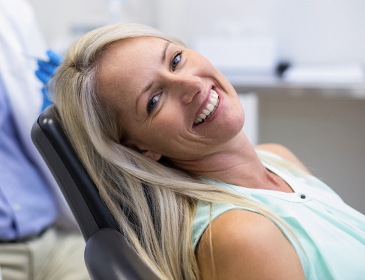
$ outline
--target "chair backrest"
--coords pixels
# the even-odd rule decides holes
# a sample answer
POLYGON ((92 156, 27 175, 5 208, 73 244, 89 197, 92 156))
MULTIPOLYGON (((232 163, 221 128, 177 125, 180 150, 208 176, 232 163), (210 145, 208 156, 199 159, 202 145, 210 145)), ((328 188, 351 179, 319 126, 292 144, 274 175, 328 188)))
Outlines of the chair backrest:
POLYGON ((55 105, 52 105, 42 112, 33 126, 31 135, 33 142, 42 156, 58 184, 80 227, 82 233, 86 242, 85 256, 85 260, 90 276, 94 279, 158 279, 142 261, 131 247, 127 243, 124 237, 119 230, 109 210, 106 206, 101 198, 95 185, 80 161, 62 127, 55 105))

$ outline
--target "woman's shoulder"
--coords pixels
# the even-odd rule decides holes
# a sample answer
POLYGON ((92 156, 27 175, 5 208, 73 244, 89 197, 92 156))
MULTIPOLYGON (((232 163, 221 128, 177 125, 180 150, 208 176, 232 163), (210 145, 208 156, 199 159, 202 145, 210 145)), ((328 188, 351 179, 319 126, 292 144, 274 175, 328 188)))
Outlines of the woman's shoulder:
POLYGON ((266 144, 261 144, 256 146, 256 150, 268 152, 279 156, 286 160, 287 160, 293 163, 308 173, 311 173, 308 169, 290 149, 280 144, 272 143, 268 143, 266 144))
POLYGON ((290 243, 285 237, 277 226, 270 220, 262 215, 250 211, 232 210, 223 214, 213 221, 203 235, 201 240, 197 249, 197 255, 198 263, 204 279, 208 279, 212 276, 213 270, 218 279, 236 279, 238 275, 243 278, 257 277, 263 279, 303 279, 303 273, 299 258, 290 243))

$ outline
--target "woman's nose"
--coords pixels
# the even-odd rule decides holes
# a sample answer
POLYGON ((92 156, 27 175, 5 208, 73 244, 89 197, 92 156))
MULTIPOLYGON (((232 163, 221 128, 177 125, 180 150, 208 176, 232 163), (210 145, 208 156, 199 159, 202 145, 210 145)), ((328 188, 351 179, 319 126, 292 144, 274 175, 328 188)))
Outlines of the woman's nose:
POLYGON ((174 77, 174 81, 172 81, 172 90, 176 93, 178 98, 185 104, 189 104, 193 100, 195 95, 201 92, 203 88, 203 84, 201 78, 196 76, 186 76, 180 75, 174 77))

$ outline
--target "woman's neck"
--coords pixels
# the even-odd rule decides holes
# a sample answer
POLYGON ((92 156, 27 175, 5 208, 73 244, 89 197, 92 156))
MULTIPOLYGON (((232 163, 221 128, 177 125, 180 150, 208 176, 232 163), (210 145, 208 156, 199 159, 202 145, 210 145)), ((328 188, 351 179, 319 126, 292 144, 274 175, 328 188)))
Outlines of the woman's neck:
POLYGON ((201 158, 188 161, 180 162, 176 165, 185 170, 195 175, 222 181, 226 183, 250 188, 267 189, 282 191, 287 192, 292 192, 291 188, 286 184, 284 180, 267 170, 259 158, 253 145, 248 140, 244 133, 241 133, 228 144, 225 148, 201 158))
POLYGON ((192 160, 175 162, 175 165, 193 174, 198 176, 211 178, 229 183, 235 183, 231 180, 235 181, 254 176, 252 175, 264 168, 256 153, 252 144, 248 140, 244 133, 240 133, 228 143, 226 143, 218 148, 213 152, 197 159, 192 160))

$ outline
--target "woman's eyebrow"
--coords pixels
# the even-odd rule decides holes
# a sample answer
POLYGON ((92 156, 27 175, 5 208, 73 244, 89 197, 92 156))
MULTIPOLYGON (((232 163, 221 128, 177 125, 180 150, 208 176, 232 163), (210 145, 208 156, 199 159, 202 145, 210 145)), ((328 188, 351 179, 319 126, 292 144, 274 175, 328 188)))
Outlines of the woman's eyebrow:
POLYGON ((163 49, 162 55, 162 59, 161 62, 164 63, 167 55, 167 50, 169 46, 171 43, 172 42, 166 41, 165 45, 163 49))
POLYGON ((153 83, 153 81, 152 81, 148 83, 142 90, 138 95, 137 99, 136 100, 135 107, 135 111, 138 116, 138 109, 140 100, 144 93, 148 92, 151 87, 152 87, 153 83))
MULTIPOLYGON (((144 87, 138 96, 135 105, 135 110, 138 116, 138 108, 140 100, 140 99, 144 93, 146 93, 152 87, 153 83, 153 81, 151 81, 144 87)), ((167 50, 171 42, 167 41, 166 42, 162 50, 161 59, 162 64, 164 64, 165 61, 167 56, 167 50)))

